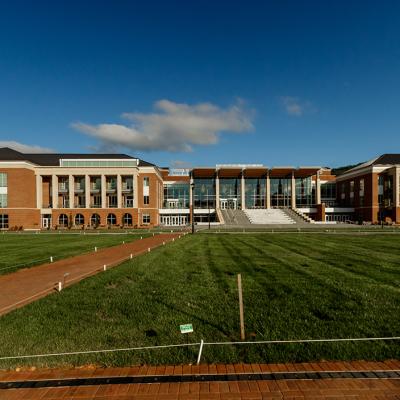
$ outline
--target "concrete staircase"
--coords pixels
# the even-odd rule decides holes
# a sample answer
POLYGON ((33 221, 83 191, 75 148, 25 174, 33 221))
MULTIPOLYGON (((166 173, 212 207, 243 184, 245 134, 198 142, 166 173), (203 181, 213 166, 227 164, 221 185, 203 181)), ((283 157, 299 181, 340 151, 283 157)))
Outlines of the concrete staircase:
POLYGON ((240 210, 227 209, 225 210, 221 210, 221 212, 225 225, 248 225, 251 223, 250 222, 244 211, 240 210))
POLYGON ((244 212, 252 224, 272 225, 281 225, 296 224, 296 221, 282 209, 246 209, 244 212))
POLYGON ((296 209, 286 209, 289 215, 293 217, 291 218, 297 219, 301 223, 314 223, 315 221, 311 218, 306 215, 299 210, 295 208, 296 209))

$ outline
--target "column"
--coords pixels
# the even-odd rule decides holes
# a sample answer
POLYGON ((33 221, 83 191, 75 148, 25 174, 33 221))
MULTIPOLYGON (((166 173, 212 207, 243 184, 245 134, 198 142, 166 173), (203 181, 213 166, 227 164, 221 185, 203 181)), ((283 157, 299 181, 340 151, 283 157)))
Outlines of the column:
POLYGON ((69 190, 69 208, 74 208, 74 202, 75 194, 74 189, 75 191, 74 182, 74 177, 73 175, 69 175, 69 182, 68 186, 69 190))
POLYGON ((246 209, 245 198, 245 183, 244 170, 242 170, 241 179, 241 198, 242 210, 246 209))
POLYGON ((37 208, 40 209, 42 208, 43 199, 42 186, 43 184, 41 175, 36 175, 36 198, 37 208))
POLYGON ((400 207, 400 169, 399 167, 395 167, 395 172, 393 177, 394 183, 393 187, 394 193, 394 201, 395 207, 400 207))
POLYGON ((215 190, 216 198, 215 196, 216 208, 219 209, 220 207, 220 192, 219 177, 219 173, 217 169, 216 173, 215 182, 215 190))
POLYGON ((85 175, 85 208, 90 208, 91 191, 90 182, 90 175, 85 175))
POLYGON ((102 174, 101 177, 101 205, 102 209, 108 208, 107 207, 107 201, 106 182, 106 176, 102 174))
POLYGON ((133 176, 133 194, 134 198, 133 203, 134 208, 138 208, 139 203, 138 200, 138 175, 136 172, 133 176))
POLYGON ((291 208, 294 209, 296 208, 296 183, 295 178, 294 171, 292 172, 291 183, 291 208))
POLYGON ((122 178, 120 174, 118 174, 117 177, 117 208, 122 208, 122 178))
POLYGON ((52 175, 52 207, 53 209, 57 209, 58 207, 58 176, 56 175, 52 175))
POLYGON ((267 209, 271 208, 271 193, 270 184, 270 180, 269 171, 266 176, 266 207, 267 209))
POLYGON ((318 170, 316 178, 316 203, 317 205, 321 204, 321 192, 320 177, 320 173, 318 170))

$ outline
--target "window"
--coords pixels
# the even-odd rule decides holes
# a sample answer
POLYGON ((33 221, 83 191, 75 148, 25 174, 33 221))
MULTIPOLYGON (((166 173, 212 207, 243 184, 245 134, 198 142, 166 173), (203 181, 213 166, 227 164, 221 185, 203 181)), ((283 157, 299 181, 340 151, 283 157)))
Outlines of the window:
POLYGON ((76 214, 75 219, 75 225, 84 225, 84 216, 81 214, 76 214))
POLYGON ((143 186, 145 187, 149 187, 149 177, 144 177, 143 180, 143 186))
POLYGON ((364 206, 364 191, 365 183, 364 179, 360 179, 359 184, 359 204, 360 206, 364 206))
POLYGON ((0 208, 6 208, 7 206, 7 194, 1 194, 0 192, 0 208))
POLYGON ((9 227, 9 223, 8 216, 7 214, 0 214, 0 229, 7 229, 9 227))
POLYGON ((91 226, 97 227, 100 223, 100 216, 97 214, 92 214, 90 222, 91 224, 91 226))
POLYGON ((128 213, 125 213, 123 217, 123 224, 127 226, 132 226, 132 215, 128 213))
POLYGON ((59 225, 62 227, 67 227, 68 225, 68 218, 66 214, 60 214, 59 217, 58 222, 59 220, 59 225))
POLYGON ((7 173, 0 173, 0 187, 7 187, 7 173))
POLYGON ((93 198, 93 202, 91 206, 91 207, 96 208, 100 208, 102 203, 102 200, 101 195, 93 195, 92 200, 93 198))
POLYGON ((116 225, 117 221, 116 223, 116 218, 115 214, 111 213, 107 215, 107 224, 110 225, 116 225))
POLYGON ((109 195, 108 198, 108 207, 111 208, 116 208, 117 206, 117 195, 109 195))
POLYGON ((143 224, 149 224, 150 222, 150 215, 148 214, 143 214, 142 219, 143 224))
POLYGON ((149 197, 150 196, 146 195, 145 194, 144 198, 143 202, 144 200, 144 205, 149 205, 149 197))

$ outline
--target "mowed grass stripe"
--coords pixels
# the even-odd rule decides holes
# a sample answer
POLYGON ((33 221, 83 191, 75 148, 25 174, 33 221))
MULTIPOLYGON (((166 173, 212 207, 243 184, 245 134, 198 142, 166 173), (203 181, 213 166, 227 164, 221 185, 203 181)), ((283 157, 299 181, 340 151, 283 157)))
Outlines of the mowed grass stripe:
MULTIPOLYGON (((135 234, 122 234, 118 235, 102 234, 2 234, 0 237, 0 275, 12 273, 22 268, 29 268, 39 264, 50 262, 50 256, 54 257, 54 261, 64 258, 88 252, 93 251, 95 247, 99 248, 108 247, 140 239, 140 236, 135 234)), ((143 238, 149 234, 142 234, 143 238)))
MULTIPOLYGON (((236 274, 241 272, 243 281, 246 333, 249 340, 349 337, 367 337, 398 336, 400 331, 400 294, 385 283, 379 283, 379 272, 375 271, 368 252, 360 251, 360 235, 343 237, 323 235, 200 234, 186 237, 82 282, 63 291, 0 318, 0 327, 3 339, 0 343, 0 354, 5 355, 184 343, 187 338, 179 333, 179 324, 193 323, 195 332, 189 336, 190 341, 239 341, 239 325, 236 274), (347 264, 351 264, 361 274, 355 274, 347 264)), ((211 362, 258 362, 305 361, 327 359, 380 359, 400 357, 400 345, 396 342, 377 343, 362 343, 231 346, 205 348, 204 360, 211 362)), ((95 363, 110 365, 127 365, 141 363, 168 363, 193 362, 197 355, 197 348, 138 352, 125 354, 81 356, 35 361, 29 360, 0 363, 1 366, 25 364, 48 365, 95 363)), ((381 254, 393 282, 399 279, 398 261, 400 252, 396 237, 386 235, 384 239, 391 242, 393 250, 391 255, 381 254)), ((375 234, 368 243, 377 259, 382 238, 375 234)))

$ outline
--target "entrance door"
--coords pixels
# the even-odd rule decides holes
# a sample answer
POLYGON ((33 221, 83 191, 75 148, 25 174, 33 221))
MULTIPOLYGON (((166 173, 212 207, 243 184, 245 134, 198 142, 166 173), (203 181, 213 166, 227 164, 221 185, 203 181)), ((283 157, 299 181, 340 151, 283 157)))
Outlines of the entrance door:
POLYGON ((51 227, 51 216, 44 215, 42 218, 42 228, 47 229, 51 227))
POLYGON ((220 200, 220 209, 222 210, 226 210, 228 207, 228 201, 226 200, 220 200))

